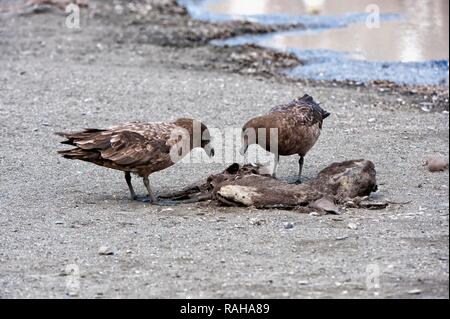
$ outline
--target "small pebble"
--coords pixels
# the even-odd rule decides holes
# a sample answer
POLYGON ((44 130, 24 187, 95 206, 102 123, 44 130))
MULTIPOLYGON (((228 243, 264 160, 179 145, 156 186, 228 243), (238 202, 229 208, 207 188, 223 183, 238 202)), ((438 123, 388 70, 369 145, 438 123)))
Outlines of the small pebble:
POLYGON ((286 222, 288 223, 284 223, 284 228, 286 229, 290 229, 294 228, 294 224, 290 222, 286 222))
POLYGON ((261 226, 261 225, 266 223, 266 220, 254 218, 250 219, 250 224, 253 225, 257 226, 261 226))
POLYGON ((98 251, 99 256, 100 255, 105 255, 103 256, 110 255, 114 255, 114 253, 112 249, 106 246, 101 246, 98 251))
POLYGON ((347 226, 348 228, 352 230, 356 230, 358 229, 358 225, 354 223, 349 223, 347 226))
POLYGON ((408 294, 413 295, 417 295, 422 293, 423 292, 419 289, 415 289, 408 291, 408 294))
POLYGON ((435 155, 436 156, 429 157, 425 162, 425 164, 430 172, 441 172, 447 170, 449 167, 449 163, 447 160, 435 155))

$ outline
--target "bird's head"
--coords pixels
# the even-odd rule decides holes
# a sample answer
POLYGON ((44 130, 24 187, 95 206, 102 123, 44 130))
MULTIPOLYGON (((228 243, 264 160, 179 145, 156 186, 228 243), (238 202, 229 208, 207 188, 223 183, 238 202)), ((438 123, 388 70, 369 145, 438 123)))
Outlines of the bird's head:
POLYGON ((210 132, 207 126, 203 123, 197 120, 188 118, 180 118, 174 122, 177 126, 185 130, 189 133, 190 141, 190 150, 200 147, 204 150, 209 157, 214 157, 215 151, 211 144, 212 141, 210 132))

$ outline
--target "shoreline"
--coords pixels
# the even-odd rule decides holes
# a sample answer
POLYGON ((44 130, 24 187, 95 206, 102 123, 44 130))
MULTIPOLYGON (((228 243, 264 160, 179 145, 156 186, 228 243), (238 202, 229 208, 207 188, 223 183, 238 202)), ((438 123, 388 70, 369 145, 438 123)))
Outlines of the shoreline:
MULTIPOLYGON (((270 78, 282 83, 294 83, 325 87, 345 87, 360 90, 366 90, 367 94, 391 94, 397 96, 401 105, 408 104, 411 108, 424 112, 449 112, 449 87, 444 85, 417 85, 401 84, 385 80, 375 80, 364 83, 352 80, 315 80, 288 76, 287 72, 307 62, 292 53, 288 53, 254 44, 247 44, 232 46, 211 44, 215 40, 224 40, 245 35, 259 35, 282 31, 306 29, 304 24, 264 24, 240 20, 220 22, 211 22, 203 20, 197 20, 190 16, 187 9, 176 0, 153 0, 145 2, 130 3, 123 0, 118 0, 114 5, 92 1, 88 9, 89 19, 99 18, 102 22, 110 25, 120 23, 123 29, 120 33, 113 34, 114 41, 119 44, 124 43, 149 44, 178 49, 202 49, 203 64, 197 63, 186 67, 202 67, 206 70, 218 70, 255 77, 270 78)), ((31 10, 25 10, 27 15, 37 12, 40 14, 49 12, 62 14, 62 12, 47 6, 36 6, 31 10)))
POLYGON ((233 21, 218 23, 200 20, 196 20, 189 15, 187 9, 174 0, 163 1, 164 5, 157 16, 152 15, 146 18, 132 12, 123 14, 127 26, 131 28, 127 33, 128 41, 158 45, 177 48, 194 48, 205 47, 211 55, 205 57, 205 69, 220 70, 257 77, 272 78, 278 81, 330 87, 348 87, 360 90, 367 90, 368 94, 378 93, 398 95, 400 100, 404 98, 411 108, 420 110, 424 112, 441 112, 449 111, 449 90, 447 85, 416 85, 400 84, 383 80, 376 80, 366 83, 350 80, 317 80, 294 78, 289 76, 283 72, 294 68, 305 62, 293 54, 287 53, 253 44, 249 44, 233 46, 219 46, 209 43, 214 40, 223 40, 242 35, 268 34, 273 32, 304 28, 302 25, 264 25, 257 23, 245 21, 233 21), (134 34, 136 25, 140 31, 138 38, 134 34), (164 25, 164 31, 154 25, 164 25), (150 21, 152 28, 148 25, 150 21))

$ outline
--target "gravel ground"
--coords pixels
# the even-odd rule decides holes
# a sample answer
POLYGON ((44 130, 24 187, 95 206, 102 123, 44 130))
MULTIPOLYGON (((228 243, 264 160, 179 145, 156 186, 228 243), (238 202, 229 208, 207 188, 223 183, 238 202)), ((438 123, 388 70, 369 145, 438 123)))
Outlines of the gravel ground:
MULTIPOLYGON (((409 98, 400 99, 397 95, 351 88, 290 83, 202 68, 199 62, 206 49, 179 48, 114 41, 118 26, 104 24, 94 19, 77 31, 65 29, 63 16, 55 14, 0 18, 0 223, 0 297, 5 298, 111 298, 218 298, 227 297, 286 298, 449 298, 449 173, 428 173, 421 164, 428 155, 436 153, 449 159, 449 113, 423 112, 409 106, 409 98), (135 120, 158 121, 190 116, 203 120, 211 127, 239 127, 250 118, 304 93, 312 95, 333 114, 325 123, 322 138, 306 159, 305 176, 310 178, 331 162, 359 158, 371 159, 376 165, 380 190, 378 196, 399 203, 380 211, 349 209, 343 215, 318 217, 285 211, 220 208, 203 205, 160 207, 130 201, 122 174, 85 163, 65 160, 57 156, 59 139, 52 133, 62 130, 76 130, 86 127, 104 127, 118 122, 135 120), (101 246, 108 247, 112 255, 99 255, 101 246), (373 278, 378 287, 366 284, 373 278), (78 271, 67 276, 69 267, 78 271)), ((227 163, 211 165, 180 164, 152 176, 153 187, 159 192, 176 190, 204 176, 222 170, 227 163)), ((280 178, 294 180, 297 158, 284 158, 279 171, 280 178)), ((135 180, 140 192, 144 192, 143 186, 135 180)))

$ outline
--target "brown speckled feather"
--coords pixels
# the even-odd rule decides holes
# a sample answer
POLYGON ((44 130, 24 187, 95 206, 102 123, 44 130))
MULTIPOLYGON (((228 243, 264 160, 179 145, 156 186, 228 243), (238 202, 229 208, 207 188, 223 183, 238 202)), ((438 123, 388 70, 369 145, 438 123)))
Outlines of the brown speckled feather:
POLYGON ((62 151, 58 152, 66 158, 75 159, 91 162, 106 167, 124 171, 134 172, 142 176, 167 168, 174 164, 170 159, 171 135, 172 131, 178 127, 173 123, 143 123, 135 122, 114 126, 104 130, 94 129, 87 129, 81 132, 75 133, 59 133, 57 134, 68 139, 61 143, 76 146, 76 149, 62 151))
POLYGON ((295 125, 312 126, 318 123, 321 125, 325 114, 327 114, 314 100, 311 96, 307 95, 302 96, 304 97, 298 98, 287 104, 278 106, 271 109, 269 113, 280 113, 286 117, 293 117, 295 125))
MULTIPOLYGON (((322 127, 323 120, 331 114, 325 111, 315 102, 311 96, 306 95, 287 104, 278 106, 274 108, 268 113, 262 116, 251 119, 244 127, 243 131, 249 128, 259 129, 264 128, 267 130, 266 135, 269 139, 269 130, 272 128, 278 128, 278 155, 287 156, 297 154, 303 156, 312 148, 319 138, 322 127)), ((266 144, 262 146, 269 150, 270 142, 268 138, 266 144)))
POLYGON ((208 128, 201 122, 188 118, 181 118, 171 123, 147 123, 135 122, 117 125, 106 129, 87 129, 81 132, 71 133, 55 133, 67 139, 61 143, 75 146, 71 149, 57 152, 65 158, 90 162, 97 165, 125 172, 124 176, 132 199, 156 203, 158 199, 154 194, 150 186, 149 175, 155 172, 168 168, 185 156, 194 148, 201 147, 209 157, 214 157, 214 150, 210 144, 210 134, 208 128), (140 175, 149 196, 142 198, 136 195, 131 180, 131 172, 140 175), (170 156, 176 154, 176 158, 170 156), (173 154, 172 150, 178 152, 173 154))

